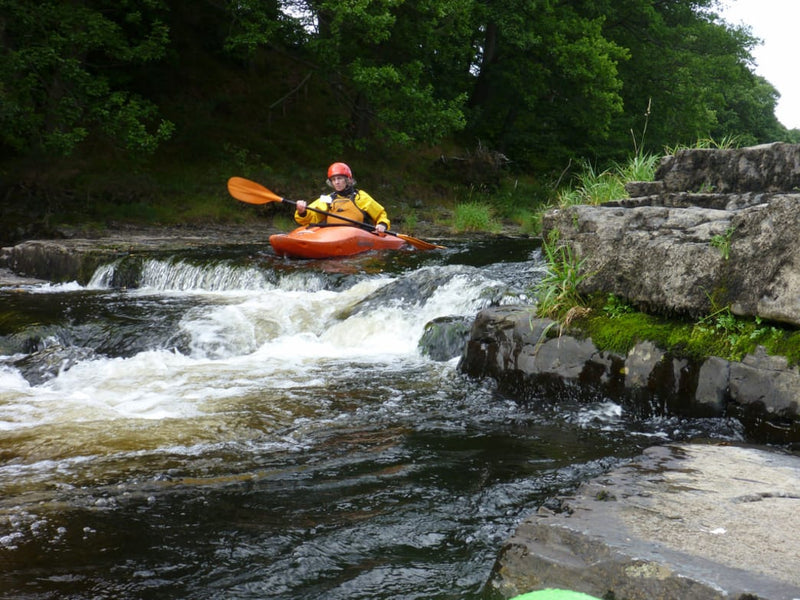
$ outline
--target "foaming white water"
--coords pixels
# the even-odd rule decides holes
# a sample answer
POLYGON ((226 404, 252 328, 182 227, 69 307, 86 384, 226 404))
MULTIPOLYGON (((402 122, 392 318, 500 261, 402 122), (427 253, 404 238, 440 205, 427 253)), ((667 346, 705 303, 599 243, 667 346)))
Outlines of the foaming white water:
POLYGON ((464 275, 456 275, 441 286, 429 297, 417 303, 395 301, 386 303, 375 309, 354 315, 344 320, 332 323, 319 338, 324 347, 331 349, 332 355, 336 355, 340 348, 345 348, 351 356, 355 355, 389 359, 393 356, 418 354, 418 343, 424 332, 425 325, 433 319, 443 316, 460 316, 474 313, 486 303, 481 294, 483 287, 475 278, 464 275))
MULTIPOLYGON (((337 313, 353 305, 373 291, 385 284, 385 280, 377 279, 361 282, 341 292, 325 291, 300 291, 275 288, 255 294, 240 295, 237 301, 222 305, 197 307, 186 314, 180 324, 182 331, 190 338, 191 356, 201 358, 226 358, 254 352, 267 346, 266 354, 278 357, 287 356, 306 350, 319 353, 322 349, 318 343, 324 331, 337 323, 337 313)), ((363 340, 365 331, 351 331, 350 340, 363 340)), ((330 356, 329 352, 323 352, 323 356, 330 356)))
POLYGON ((130 418, 144 419, 182 418, 197 414, 198 408, 191 402, 174 394, 186 381, 185 370, 191 359, 164 351, 143 352, 132 358, 97 359, 80 363, 39 386, 30 386, 24 380, 0 396, 4 401, 0 405, 0 427, 7 430, 17 428, 64 422, 81 422, 130 418))
POLYGON ((32 293, 56 293, 78 291, 85 289, 76 281, 67 282, 58 284, 46 283, 33 286, 25 289, 32 293))
MULTIPOLYGON (((205 265, 196 265, 180 260, 152 260, 146 260, 142 267, 140 286, 143 290, 174 291, 186 291, 190 290, 207 291, 251 290, 267 289, 274 286, 266 279, 264 272, 252 267, 240 267, 222 263, 211 266, 205 265)), ((116 262, 100 266, 95 272, 86 287, 88 289, 109 289, 120 266, 120 260, 116 262)))
POLYGON ((102 265, 98 267, 87 285, 87 288, 95 290, 108 289, 111 285, 119 260, 113 263, 102 265))
MULTIPOLYGON (((145 287, 124 292, 133 302, 146 297, 158 311, 159 298, 195 296, 203 300, 190 304, 175 326, 183 351, 154 348, 126 357, 91 356, 37 385, 32 385, 11 367, 0 368, 0 428, 17 466, 38 464, 45 471, 54 456, 59 469, 72 470, 77 463, 63 461, 87 455, 135 457, 136 452, 219 443, 248 443, 263 436, 268 444, 277 441, 271 436, 332 418, 328 396, 353 379, 379 377, 381 368, 414 370, 430 362, 417 348, 427 322, 438 317, 473 314, 486 303, 483 291, 498 282, 487 281, 477 272, 448 267, 434 274, 442 284, 412 299, 384 293, 397 279, 377 274, 336 290, 325 289, 325 276, 299 271, 282 273, 270 282, 264 274, 228 266, 203 270, 182 262, 150 261, 144 279, 145 287)), ((105 270, 89 284, 99 289, 114 277, 105 270)), ((109 469, 96 460, 82 468, 90 478, 94 469, 109 469)), ((455 362, 435 364, 437 374, 455 369, 455 362)), ((0 488, 17 478, 13 470, 0 477, 0 488)))
MULTIPOLYGON (((437 317, 472 313, 482 304, 481 285, 466 275, 457 275, 445 283, 429 297, 413 303, 398 300, 383 302, 371 310, 353 311, 361 301, 394 280, 385 276, 365 280, 341 291, 284 289, 273 286, 257 291, 228 291, 222 303, 195 306, 186 312, 178 327, 189 340, 189 355, 163 350, 152 350, 127 358, 97 358, 81 362, 39 386, 30 386, 13 368, 0 371, 4 390, 0 396, 0 430, 64 422, 132 420, 189 419, 213 410, 214 402, 260 389, 286 387, 288 382, 303 383, 303 372, 315 364, 339 360, 344 363, 354 360, 386 362, 403 358, 420 359, 418 345, 426 323, 437 317)), ((297 280, 286 279, 289 288, 301 288, 297 280)))
POLYGON ((623 416, 624 411, 622 406, 612 401, 605 401, 592 404, 581 408, 576 414, 576 419, 579 425, 584 428, 595 428, 599 427, 607 431, 617 430, 624 426, 623 416))

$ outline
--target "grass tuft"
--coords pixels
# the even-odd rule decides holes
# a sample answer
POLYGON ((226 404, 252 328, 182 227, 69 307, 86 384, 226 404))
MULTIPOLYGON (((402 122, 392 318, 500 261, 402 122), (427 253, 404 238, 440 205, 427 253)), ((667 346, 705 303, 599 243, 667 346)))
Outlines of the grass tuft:
POLYGON ((477 201, 468 201, 456 204, 453 216, 453 229, 457 232, 489 232, 496 231, 500 226, 495 222, 492 208, 489 204, 477 201))

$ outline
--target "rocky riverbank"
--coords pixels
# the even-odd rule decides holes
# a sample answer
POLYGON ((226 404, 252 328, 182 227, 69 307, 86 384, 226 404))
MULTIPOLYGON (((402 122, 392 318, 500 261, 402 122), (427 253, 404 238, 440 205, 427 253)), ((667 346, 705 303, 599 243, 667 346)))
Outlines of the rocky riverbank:
POLYGON ((610 293, 647 312, 688 315, 694 318, 728 306, 734 315, 765 319, 800 326, 800 216, 800 145, 777 143, 741 149, 688 149, 663 158, 653 182, 634 182, 626 186, 631 197, 599 205, 579 205, 548 212, 543 219, 543 236, 554 234, 583 261, 579 290, 584 293, 610 293))
POLYGON ((473 377, 490 377, 496 380, 500 391, 520 400, 545 397, 555 399, 567 393, 589 401, 604 397, 611 397, 636 414, 666 416, 735 418, 739 420, 749 441, 800 447, 800 368, 789 365, 784 357, 768 355, 760 348, 740 361, 731 361, 712 356, 698 361, 670 354, 647 340, 638 343, 626 354, 599 350, 590 338, 574 328, 560 334, 554 320, 535 318, 535 306, 503 306, 483 310, 476 316, 461 362, 461 370, 473 377))
MULTIPOLYGON (((501 392, 520 401, 557 401, 562 394, 589 399, 609 396, 630 410, 654 414, 735 418, 742 422, 747 442, 778 443, 785 449, 698 445, 653 447, 632 463, 583 485, 573 497, 561 499, 562 510, 554 513, 542 508, 519 527, 500 555, 489 586, 499 599, 545 588, 568 588, 615 600, 795 600, 800 597, 800 544, 792 533, 800 526, 800 457, 784 452, 800 445, 800 371, 783 356, 770 355, 761 347, 738 362, 712 356, 694 361, 667 352, 645 338, 624 355, 598 350, 587 333, 573 326, 560 336, 552 321, 535 318, 534 306, 488 308, 477 315, 459 367, 470 376, 495 378, 501 392)), ((629 185, 630 198, 598 206, 574 206, 546 214, 543 234, 570 248, 582 275, 578 291, 588 294, 611 294, 645 312, 698 318, 722 307, 736 315, 800 326, 800 253, 796 241, 800 231, 800 145, 775 144, 737 150, 685 150, 662 160, 654 182, 629 185)))
POLYGON ((711 356, 699 363, 672 356, 645 340, 625 355, 599 351, 590 339, 575 334, 547 335, 558 330, 553 321, 534 318, 534 306, 505 306, 482 310, 475 320, 460 362, 461 370, 474 377, 491 377, 497 381, 499 392, 524 402, 557 402, 564 396, 590 401, 610 397, 634 413, 667 416, 734 418, 741 422, 746 440, 781 444, 784 449, 691 444, 652 448, 628 465, 584 484, 573 497, 561 498, 559 513, 542 508, 519 527, 501 552, 489 586, 497 598, 508 598, 527 591, 550 588, 575 589, 598 597, 632 600, 792 600, 800 598, 800 541, 787 532, 800 527, 800 456, 786 452, 800 442, 797 394, 800 381, 797 367, 788 368, 784 359, 759 352, 737 363, 711 356))

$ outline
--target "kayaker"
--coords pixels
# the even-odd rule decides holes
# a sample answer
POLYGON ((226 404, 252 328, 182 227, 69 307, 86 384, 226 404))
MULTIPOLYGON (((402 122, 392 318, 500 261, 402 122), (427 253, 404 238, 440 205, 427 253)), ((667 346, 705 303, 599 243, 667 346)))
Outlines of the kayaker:
POLYGON ((300 225, 304 225, 324 223, 331 225, 352 225, 349 221, 338 220, 333 216, 324 215, 306 208, 314 209, 330 213, 339 214, 343 217, 374 226, 376 232, 381 234, 390 228, 390 222, 384 207, 372 198, 367 192, 356 188, 351 169, 346 163, 337 162, 330 165, 327 176, 327 184, 335 190, 331 195, 323 195, 309 204, 301 200, 296 202, 295 220, 300 225))

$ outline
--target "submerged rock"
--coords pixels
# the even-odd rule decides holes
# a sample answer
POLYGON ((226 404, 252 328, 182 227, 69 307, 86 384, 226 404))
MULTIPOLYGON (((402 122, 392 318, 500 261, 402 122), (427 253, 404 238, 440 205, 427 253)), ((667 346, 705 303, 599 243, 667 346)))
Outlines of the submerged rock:
POLYGON ((38 385, 56 376, 61 372, 66 371, 76 364, 89 360, 95 356, 95 352, 90 348, 70 347, 54 344, 20 359, 13 361, 12 364, 31 385, 38 385))
POLYGON ((418 344, 423 354, 437 361, 447 361, 460 356, 469 335, 472 320, 462 317, 441 317, 427 323, 423 334, 418 344))

